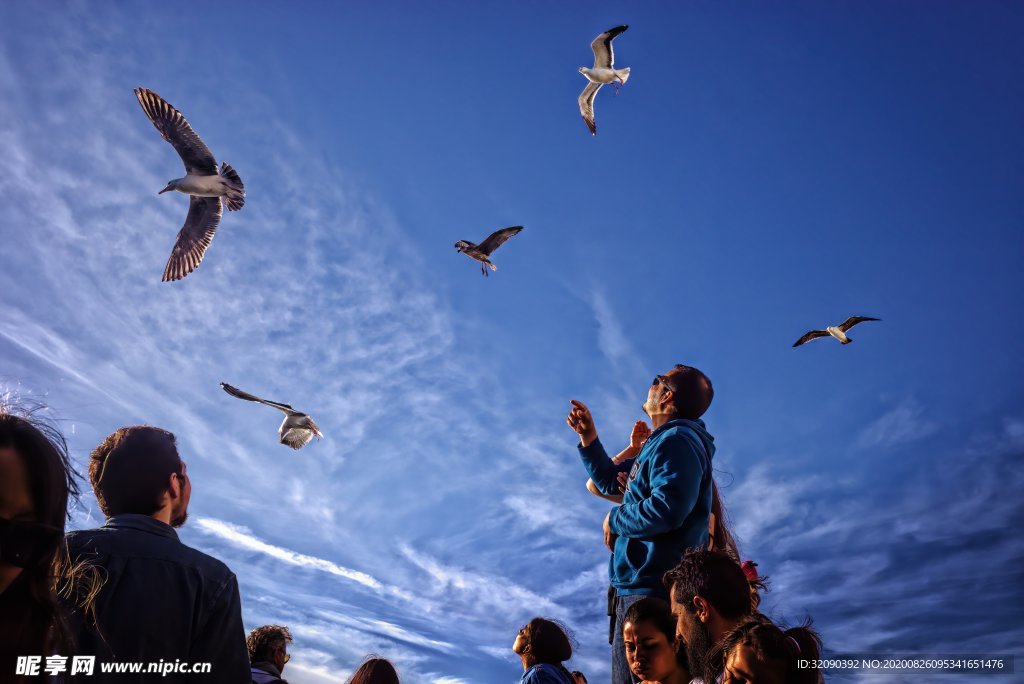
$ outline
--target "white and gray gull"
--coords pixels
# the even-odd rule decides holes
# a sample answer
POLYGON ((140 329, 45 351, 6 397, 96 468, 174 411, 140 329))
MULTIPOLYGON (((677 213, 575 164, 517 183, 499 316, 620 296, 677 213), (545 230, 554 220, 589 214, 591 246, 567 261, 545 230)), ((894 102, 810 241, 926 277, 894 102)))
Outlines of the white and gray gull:
POLYGON ((285 418, 279 429, 279 442, 297 450, 309 443, 314 436, 319 437, 323 436, 320 430, 311 417, 304 413, 295 410, 292 406, 263 399, 238 389, 226 383, 220 383, 221 388, 229 394, 237 398, 249 401, 256 402, 275 408, 285 413, 285 418))
POLYGON ((838 326, 830 326, 823 330, 814 330, 810 331, 801 337, 793 346, 794 348, 802 345, 814 339, 822 337, 833 337, 838 340, 843 344, 848 344, 853 341, 846 334, 852 327, 862 322, 869 321, 879 321, 882 319, 859 316, 853 316, 838 326))
POLYGON ((228 163, 223 163, 219 170, 214 156, 180 112, 154 92, 138 87, 134 91, 143 110, 159 132, 176 150, 184 163, 186 174, 183 178, 172 179, 159 194, 173 190, 190 196, 189 210, 184 224, 179 232, 171 255, 166 265, 162 280, 166 282, 180 280, 197 268, 212 240, 220 222, 224 205, 230 211, 242 209, 245 197, 244 184, 235 170, 228 163))
POLYGON ((453 245, 460 252, 465 254, 481 264, 481 270, 484 276, 488 276, 487 268, 496 271, 497 267, 491 262, 489 257, 496 249, 513 236, 519 233, 523 229, 521 225, 498 230, 486 238, 480 245, 464 240, 460 240, 453 245))
POLYGON ((592 68, 580 67, 578 71, 590 81, 578 98, 579 108, 585 122, 592 135, 596 135, 596 125, 594 111, 594 101, 597 93, 604 84, 613 83, 617 89, 626 83, 630 74, 630 68, 614 69, 614 53, 612 43, 613 39, 628 29, 628 25, 622 25, 611 29, 601 34, 592 42, 591 47, 594 54, 594 64, 592 68))

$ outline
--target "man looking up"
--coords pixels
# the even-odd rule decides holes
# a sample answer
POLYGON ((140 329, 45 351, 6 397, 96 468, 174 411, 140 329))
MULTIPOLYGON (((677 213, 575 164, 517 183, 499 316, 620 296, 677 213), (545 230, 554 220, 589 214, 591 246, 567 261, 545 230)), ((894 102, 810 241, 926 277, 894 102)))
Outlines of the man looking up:
POLYGON ((710 405, 713 397, 713 389, 709 379, 698 369, 678 364, 665 375, 657 375, 648 390, 643 410, 651 419, 652 431, 633 463, 614 464, 600 442, 593 418, 585 405, 575 400, 566 422, 580 436, 579 453, 593 483, 604 494, 618 494, 618 474, 628 469, 629 475, 621 504, 613 508, 603 521, 605 543, 613 553, 609 566, 610 581, 615 593, 615 624, 612 648, 612 684, 629 684, 633 681, 626 658, 622 634, 622 621, 629 606, 646 596, 669 597, 662 581, 664 573, 675 565, 686 549, 707 546, 709 521, 712 505, 712 471, 713 439, 700 419, 710 405))

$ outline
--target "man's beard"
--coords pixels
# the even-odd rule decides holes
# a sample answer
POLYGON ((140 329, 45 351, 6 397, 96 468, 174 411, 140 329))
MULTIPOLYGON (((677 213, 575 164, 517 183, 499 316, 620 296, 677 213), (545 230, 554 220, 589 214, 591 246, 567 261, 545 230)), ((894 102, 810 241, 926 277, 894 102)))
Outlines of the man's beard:
POLYGON ((181 513, 181 515, 176 517, 171 520, 171 526, 175 528, 179 528, 184 525, 188 518, 188 514, 187 509, 181 513))
POLYGON ((646 400, 641 407, 641 409, 646 416, 650 417, 650 409, 657 407, 650 405, 654 403, 649 400, 646 400))
POLYGON ((719 654, 712 641, 710 633, 706 625, 698 620, 694 620, 694 629, 690 639, 685 643, 685 650, 691 677, 701 676, 706 684, 714 684, 719 673, 718 658, 719 654))

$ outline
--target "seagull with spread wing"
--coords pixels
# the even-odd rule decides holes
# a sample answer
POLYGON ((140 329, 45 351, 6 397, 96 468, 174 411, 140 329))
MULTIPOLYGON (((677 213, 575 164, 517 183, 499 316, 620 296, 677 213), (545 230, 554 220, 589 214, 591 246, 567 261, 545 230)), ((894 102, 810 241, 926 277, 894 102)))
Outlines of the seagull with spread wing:
POLYGON ((175 148, 184 163, 186 174, 183 178, 172 179, 159 194, 173 190, 190 196, 189 210, 184 224, 179 232, 171 255, 166 265, 162 281, 179 281, 198 267, 217 230, 224 206, 230 211, 240 210, 244 204, 245 193, 243 183, 236 171, 226 162, 218 169, 214 156, 179 111, 154 92, 139 87, 134 91, 145 113, 165 140, 175 148))
POLYGON ((497 268, 491 261, 489 257, 496 249, 513 236, 519 233, 523 229, 522 225, 497 230, 486 238, 480 245, 464 240, 460 240, 453 245, 458 251, 481 263, 481 270, 484 276, 488 276, 487 267, 496 272, 497 268))
POLYGON ((879 321, 882 319, 860 316, 854 316, 849 318, 839 326, 830 326, 823 330, 812 330, 801 337, 793 346, 794 348, 802 345, 814 339, 822 337, 833 337, 838 340, 843 344, 848 344, 853 341, 846 334, 853 326, 866 321, 879 321))
POLYGON ((594 101, 597 93, 603 85, 610 83, 614 84, 617 90, 629 80, 630 68, 614 69, 614 53, 612 43, 613 39, 628 29, 628 25, 622 25, 611 29, 601 34, 592 42, 591 47, 594 54, 594 64, 592 68, 580 67, 579 71, 590 81, 578 98, 578 104, 584 120, 592 135, 596 135, 596 125, 594 111, 594 101))
POLYGON ((285 413, 285 418, 279 429, 280 443, 297 450, 309 443, 314 436, 319 437, 323 436, 320 430, 311 417, 304 413, 294 410, 292 406, 263 399, 238 389, 226 383, 220 383, 221 388, 230 395, 240 399, 260 403, 277 409, 285 413))

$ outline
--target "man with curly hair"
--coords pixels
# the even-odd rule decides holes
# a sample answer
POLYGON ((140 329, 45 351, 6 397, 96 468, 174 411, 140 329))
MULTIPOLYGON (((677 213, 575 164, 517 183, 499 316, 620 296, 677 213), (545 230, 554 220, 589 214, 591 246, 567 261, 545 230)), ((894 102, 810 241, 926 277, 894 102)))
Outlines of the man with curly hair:
POLYGON ((251 667, 252 680, 253 684, 288 684, 281 676, 285 665, 290 660, 290 656, 287 652, 287 644, 294 641, 288 627, 276 625, 265 625, 254 629, 249 634, 246 641, 251 667))

